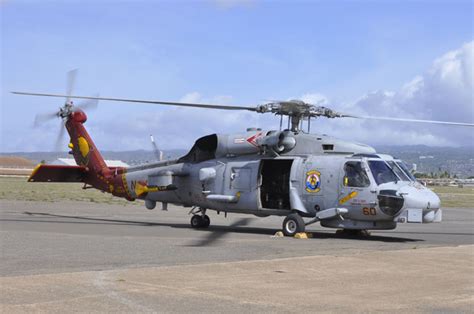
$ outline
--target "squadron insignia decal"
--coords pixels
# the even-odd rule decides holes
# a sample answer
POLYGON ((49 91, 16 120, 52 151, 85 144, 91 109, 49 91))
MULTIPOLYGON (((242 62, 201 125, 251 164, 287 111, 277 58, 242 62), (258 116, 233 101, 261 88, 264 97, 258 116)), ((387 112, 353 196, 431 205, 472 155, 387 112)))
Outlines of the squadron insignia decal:
POLYGON ((321 184, 320 177, 321 173, 315 170, 311 170, 306 173, 306 181, 305 186, 307 187, 304 189, 308 192, 313 193, 320 191, 320 189, 321 184))
POLYGON ((258 138, 262 136, 263 132, 259 132, 254 135, 246 139, 247 142, 252 145, 256 147, 258 147, 257 140, 258 138))

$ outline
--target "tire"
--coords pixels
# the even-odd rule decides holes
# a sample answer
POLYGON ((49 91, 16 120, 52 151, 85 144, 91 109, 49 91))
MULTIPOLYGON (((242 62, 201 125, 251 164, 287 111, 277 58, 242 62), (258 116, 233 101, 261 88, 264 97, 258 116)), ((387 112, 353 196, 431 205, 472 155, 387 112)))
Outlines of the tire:
POLYGON ((191 227, 197 229, 197 228, 201 228, 204 222, 202 216, 198 215, 193 215, 190 221, 191 227))
POLYGON ((209 216, 205 215, 200 217, 202 218, 202 226, 200 227, 204 228, 208 228, 210 224, 210 220, 209 216))
POLYGON ((305 224, 301 216, 296 213, 291 213, 293 214, 288 215, 283 222, 283 232, 285 236, 289 236, 293 237, 296 233, 304 232, 305 230, 305 224))

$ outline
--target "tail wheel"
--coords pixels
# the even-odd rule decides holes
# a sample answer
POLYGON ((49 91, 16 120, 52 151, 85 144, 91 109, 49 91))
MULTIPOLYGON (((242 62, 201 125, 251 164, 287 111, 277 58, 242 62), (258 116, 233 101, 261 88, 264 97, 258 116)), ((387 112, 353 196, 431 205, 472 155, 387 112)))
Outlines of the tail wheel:
POLYGON ((296 213, 291 213, 293 214, 288 215, 283 222, 283 233, 287 236, 293 236, 297 233, 306 231, 305 230, 305 224, 301 216, 296 213))
POLYGON ((198 215, 193 215, 190 221, 191 227, 194 228, 201 228, 204 222, 202 216, 198 215))

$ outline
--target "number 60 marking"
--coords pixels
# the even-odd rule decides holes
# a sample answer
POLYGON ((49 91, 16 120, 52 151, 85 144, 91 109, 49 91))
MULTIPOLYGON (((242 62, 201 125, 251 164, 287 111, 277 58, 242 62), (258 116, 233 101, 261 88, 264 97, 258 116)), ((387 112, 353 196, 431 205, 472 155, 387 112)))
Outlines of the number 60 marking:
POLYGON ((376 210, 375 208, 371 208, 365 207, 361 210, 363 210, 363 214, 366 215, 376 215, 376 210))

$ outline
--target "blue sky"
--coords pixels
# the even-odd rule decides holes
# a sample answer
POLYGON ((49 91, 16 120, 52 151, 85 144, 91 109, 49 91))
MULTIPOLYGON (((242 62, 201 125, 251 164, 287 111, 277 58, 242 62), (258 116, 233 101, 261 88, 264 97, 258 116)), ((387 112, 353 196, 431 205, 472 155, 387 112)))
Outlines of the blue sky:
MULTIPOLYGON (((99 92, 103 96, 169 100, 187 99, 232 104, 252 105, 271 99, 301 98, 306 95, 323 95, 335 109, 348 108, 373 91, 399 91, 410 81, 421 74, 427 82, 435 60, 473 40, 473 1, 227 1, 2 1, 0 5, 2 15, 1 66, 2 75, 1 114, 1 151, 53 150, 59 120, 37 129, 30 128, 35 114, 52 111, 61 105, 59 100, 9 95, 10 90, 63 92, 65 88, 65 74, 69 69, 80 68, 75 93, 89 95, 99 92)), ((245 114, 193 111, 147 105, 101 102, 99 110, 89 113, 88 129, 99 147, 107 150, 149 149, 148 134, 153 133, 162 148, 184 148, 198 136, 208 133, 244 130, 248 122, 277 127, 279 122, 270 118, 254 118, 245 114)), ((446 135, 437 142, 440 134, 451 132, 423 127, 423 134, 429 133, 432 137, 418 137, 414 129, 408 140, 389 139, 392 144, 467 145, 474 137, 466 136, 452 140, 446 135)), ((471 102, 467 109, 450 118, 472 123, 472 86, 466 86, 471 92, 459 102, 471 102)), ((431 118, 422 107, 403 111, 413 117, 431 118)), ((365 136, 362 129, 360 137, 352 135, 352 139, 380 145, 381 140, 365 136)), ((328 133, 345 125, 339 122, 332 125, 324 123, 328 133)), ((468 58, 472 57, 472 47, 467 47, 468 58)), ((361 111, 366 105, 359 103, 361 111)))

